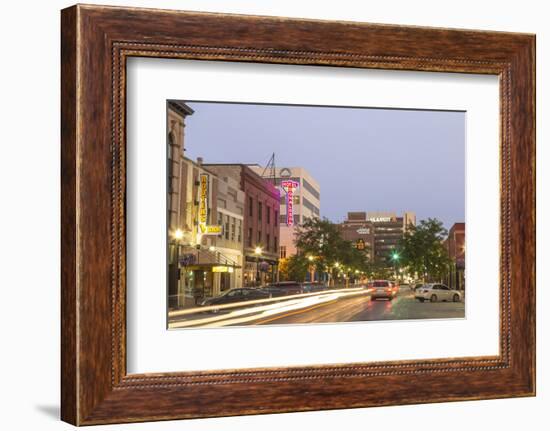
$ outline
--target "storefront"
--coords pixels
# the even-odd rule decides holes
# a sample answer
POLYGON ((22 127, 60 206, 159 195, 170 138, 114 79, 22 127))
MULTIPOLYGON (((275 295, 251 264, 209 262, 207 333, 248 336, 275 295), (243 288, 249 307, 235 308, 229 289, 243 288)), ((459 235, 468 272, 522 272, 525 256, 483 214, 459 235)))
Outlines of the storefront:
POLYGON ((246 256, 243 274, 243 282, 245 287, 259 286, 263 286, 277 281, 278 262, 271 259, 253 256, 246 256))

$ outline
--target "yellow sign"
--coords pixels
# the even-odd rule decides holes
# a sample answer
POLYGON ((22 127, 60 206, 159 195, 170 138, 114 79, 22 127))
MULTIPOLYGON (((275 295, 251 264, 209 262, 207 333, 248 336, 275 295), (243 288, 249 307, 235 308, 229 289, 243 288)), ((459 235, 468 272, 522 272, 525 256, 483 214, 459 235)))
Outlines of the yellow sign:
POLYGON ((207 225, 205 234, 216 235, 221 235, 223 231, 223 230, 222 226, 218 225, 207 225))
POLYGON ((209 178, 208 174, 200 174, 199 202, 198 217, 198 234, 202 236, 203 235, 222 235, 223 231, 222 226, 216 225, 208 225, 208 214, 209 178))
POLYGON ((200 177, 199 205, 199 227, 203 225, 205 226, 207 222, 208 208, 208 174, 201 174, 200 177))
POLYGON ((215 273, 233 273, 234 270, 233 267, 221 266, 213 266, 212 268, 212 272, 215 273))

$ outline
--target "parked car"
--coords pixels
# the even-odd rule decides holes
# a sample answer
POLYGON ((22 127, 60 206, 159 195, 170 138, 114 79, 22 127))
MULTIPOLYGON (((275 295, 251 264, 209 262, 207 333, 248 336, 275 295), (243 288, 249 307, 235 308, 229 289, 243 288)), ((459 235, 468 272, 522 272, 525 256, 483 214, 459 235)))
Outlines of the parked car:
POLYGON ((304 293, 308 293, 321 292, 327 290, 328 290, 328 288, 325 284, 317 282, 307 282, 302 284, 302 288, 304 293))
POLYGON ((368 288, 372 290, 370 297, 371 301, 381 298, 391 300, 396 297, 399 289, 399 286, 388 280, 375 280, 368 283, 368 288))
POLYGON ((415 292, 420 288, 424 286, 426 284, 422 283, 417 283, 413 285, 412 286, 412 290, 415 292))
POLYGON ((428 301, 432 302, 445 301, 449 301, 458 302, 462 299, 462 295, 459 291, 451 289, 447 286, 443 284, 434 283, 423 284, 423 286, 415 290, 415 298, 421 302, 428 301))
POLYGON ((274 283, 262 288, 263 291, 269 293, 273 297, 284 296, 304 293, 303 285, 301 283, 293 281, 286 281, 282 282, 274 283))
POLYGON ((200 306, 204 306, 219 305, 253 300, 270 298, 269 292, 266 292, 261 289, 255 288, 233 288, 225 292, 218 296, 206 299, 200 302, 200 306))

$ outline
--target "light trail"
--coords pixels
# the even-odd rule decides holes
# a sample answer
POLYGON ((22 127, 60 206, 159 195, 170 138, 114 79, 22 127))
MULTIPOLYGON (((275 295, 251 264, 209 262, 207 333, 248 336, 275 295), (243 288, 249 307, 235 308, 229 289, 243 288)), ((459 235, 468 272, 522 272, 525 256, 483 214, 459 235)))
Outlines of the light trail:
MULTIPOLYGON (((293 295, 283 300, 279 300, 274 303, 239 309, 231 311, 225 314, 189 320, 178 321, 169 323, 169 328, 182 328, 199 327, 212 328, 244 324, 258 320, 268 319, 273 321, 272 317, 290 313, 296 314, 300 312, 304 312, 317 306, 324 305, 342 298, 371 294, 369 290, 361 288, 361 289, 330 291, 315 294, 297 295, 293 295)), ((201 311, 201 309, 197 309, 196 311, 201 311)))

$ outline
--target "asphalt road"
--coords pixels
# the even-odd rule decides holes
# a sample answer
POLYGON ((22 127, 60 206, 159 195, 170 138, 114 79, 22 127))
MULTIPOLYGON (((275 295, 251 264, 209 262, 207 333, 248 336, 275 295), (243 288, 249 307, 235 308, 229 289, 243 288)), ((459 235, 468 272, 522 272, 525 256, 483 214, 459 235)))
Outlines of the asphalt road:
POLYGON ((286 324, 309 323, 327 323, 361 321, 392 320, 440 318, 465 318, 465 302, 441 302, 433 303, 416 301, 412 292, 407 288, 401 288, 396 298, 390 301, 385 299, 371 301, 370 295, 342 299, 303 310, 297 310, 284 315, 275 316, 254 322, 256 324, 286 324))
POLYGON ((416 319, 465 318, 465 307, 464 302, 442 302, 432 303, 415 301, 413 292, 408 288, 401 288, 396 297, 390 301, 385 299, 371 300, 370 294, 367 290, 357 289, 353 291, 345 289, 335 293, 324 293, 305 298, 293 298, 273 304, 260 304, 235 310, 220 310, 216 314, 200 312, 183 316, 175 314, 170 315, 170 328, 197 327, 213 327, 250 325, 324 323, 391 320, 416 319))

